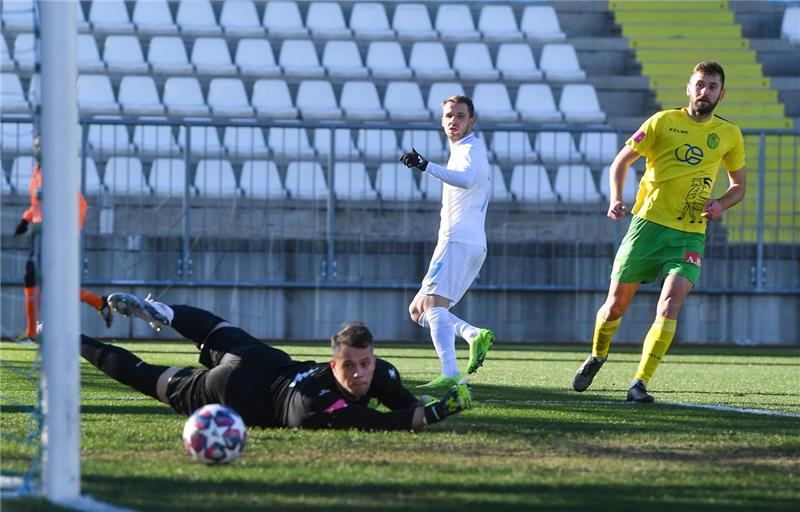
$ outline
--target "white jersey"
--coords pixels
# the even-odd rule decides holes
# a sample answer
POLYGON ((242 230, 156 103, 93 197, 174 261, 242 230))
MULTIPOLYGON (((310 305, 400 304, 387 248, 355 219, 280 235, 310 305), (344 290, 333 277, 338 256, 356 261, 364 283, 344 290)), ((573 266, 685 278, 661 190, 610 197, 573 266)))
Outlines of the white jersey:
POLYGON ((440 216, 439 242, 452 241, 481 246, 486 249, 485 220, 490 192, 490 182, 491 176, 486 147, 483 141, 473 133, 454 143, 450 143, 451 154, 446 168, 429 161, 425 171, 443 182, 442 206, 440 216))

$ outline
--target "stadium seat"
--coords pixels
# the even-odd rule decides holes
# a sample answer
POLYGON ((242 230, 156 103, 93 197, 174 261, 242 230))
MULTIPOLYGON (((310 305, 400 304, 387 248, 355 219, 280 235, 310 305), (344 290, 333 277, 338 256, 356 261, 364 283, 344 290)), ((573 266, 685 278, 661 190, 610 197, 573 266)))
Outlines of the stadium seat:
POLYGON ((262 23, 271 38, 275 37, 282 38, 302 38, 308 36, 308 31, 303 23, 297 3, 293 1, 266 1, 262 23))
POLYGON ((334 192, 337 198, 341 200, 374 200, 378 197, 372 186, 364 164, 360 162, 336 162, 333 167, 334 183, 334 192))
POLYGON ((194 74, 194 69, 193 65, 189 63, 187 53, 182 38, 175 36, 154 36, 150 41, 147 54, 147 59, 151 66, 154 73, 170 75, 175 75, 194 74))
POLYGON ((442 115, 442 102, 449 97, 456 95, 464 95, 464 90, 460 83, 454 82, 437 82, 432 84, 431 84, 426 105, 428 109, 431 113, 434 119, 441 119, 442 115))
POLYGON ((451 67, 444 46, 441 42, 436 41, 434 42, 415 42, 412 47, 409 59, 409 64, 416 77, 425 80, 452 80, 455 76, 455 72, 451 67))
POLYGON ((99 51, 94 37, 90 34, 79 34, 77 38, 78 52, 78 69, 80 73, 101 73, 106 70, 106 65, 100 57, 99 51))
MULTIPOLYGON (((352 138, 350 129, 335 129, 333 137, 334 153, 334 159, 339 160, 354 160, 360 158, 361 153, 355 146, 352 138)), ((331 130, 327 128, 318 128, 314 130, 314 146, 320 158, 324 160, 328 160, 330 156, 331 138, 331 130)))
POLYGON ((115 195, 119 195, 140 196, 151 192, 143 172, 142 163, 140 158, 116 156, 108 159, 105 165, 105 169, 103 181, 106 190, 115 195))
POLYGON ((5 171, 0 172, 0 194, 3 196, 12 195, 15 191, 11 186, 6 175, 5 171))
POLYGON ((781 29, 781 38, 787 40, 792 44, 800 44, 800 6, 787 6, 783 15, 781 29))
POLYGON ((149 72, 149 66, 145 61, 139 41, 137 37, 133 35, 108 35, 105 40, 103 54, 103 58, 109 71, 115 73, 123 73, 130 74, 145 73, 149 72))
POLYGON ((509 190, 512 195, 517 201, 533 203, 540 202, 551 202, 557 200, 557 197, 553 191, 545 167, 541 165, 526 165, 521 164, 513 166, 512 170, 509 190))
POLYGON ((150 187, 156 195, 162 196, 183 197, 186 185, 186 177, 185 160, 176 158, 158 158, 153 161, 150 169, 148 182, 150 187))
MULTIPOLYGON (((18 156, 13 160, 9 182, 19 195, 27 195, 35 162, 32 156, 26 156, 18 156)), ((30 152, 30 146, 28 146, 28 152, 30 152)))
POLYGON ((247 160, 242 165, 240 180, 240 188, 244 192, 245 196, 257 199, 278 199, 285 198, 287 195, 280 178, 277 167, 273 161, 261 160, 247 160))
POLYGON ((528 133, 520 131, 496 131, 492 133, 492 139, 491 149, 498 161, 506 165, 513 165, 523 163, 533 163, 537 161, 538 157, 536 152, 532 147, 528 133))
POLYGON ((429 130, 407 129, 403 133, 401 147, 402 151, 408 151, 413 147, 422 155, 427 159, 441 165, 446 165, 449 155, 449 148, 443 144, 441 130, 429 130))
POLYGON ((547 164, 562 164, 581 163, 582 157, 575 144, 572 133, 568 132, 562 132, 544 131, 536 134, 534 146, 542 161, 547 164))
POLYGON ((41 104, 41 94, 40 75, 41 74, 37 73, 32 74, 28 85, 27 94, 27 98, 29 103, 33 106, 41 104))
POLYGON ((393 40, 395 37, 395 32, 390 28, 387 15, 385 10, 383 4, 376 2, 357 2, 353 7, 350 16, 350 21, 349 26, 357 39, 374 40, 393 40))
POLYGON ((213 36, 220 35, 222 31, 218 24, 211 4, 209 0, 179 0, 176 16, 176 23, 183 35, 196 36, 213 36))
POLYGON ((580 134, 579 143, 579 149, 589 165, 609 164, 613 161, 620 149, 617 134, 613 132, 584 132, 580 134))
POLYGON ((168 115, 173 116, 207 116, 209 113, 209 109, 204 100, 198 79, 194 77, 170 77, 165 81, 163 96, 163 102, 167 110, 168 115))
POLYGON ((487 46, 483 43, 458 43, 455 49, 453 60, 453 67, 461 79, 466 80, 485 80, 483 81, 495 80, 499 77, 499 73, 494 67, 487 46))
POLYGON ((556 107, 554 99, 550 87, 546 84, 523 84, 518 89, 515 107, 524 121, 536 123, 560 123, 562 120, 562 115, 556 107))
POLYGON ((525 7, 520 25, 521 30, 529 41, 542 42, 553 42, 562 41, 566 39, 565 35, 561 30, 559 22, 554 8, 549 5, 530 5, 525 7))
POLYGON ((412 75, 411 69, 407 65, 401 46, 397 41, 374 41, 369 44, 366 57, 366 65, 370 70, 373 77, 378 78, 401 79, 409 79, 412 75))
POLYGON ((339 103, 346 119, 351 120, 382 120, 386 118, 386 111, 382 108, 376 87, 372 81, 348 81, 343 84, 339 103))
POLYGON ((208 104, 213 115, 217 116, 250 118, 254 113, 254 109, 250 106, 243 82, 238 78, 213 78, 209 84, 208 97, 208 104))
POLYGON ((409 171, 409 169, 399 161, 383 162, 378 167, 376 175, 376 190, 382 200, 387 201, 397 201, 420 200, 422 195, 415 181, 415 173, 409 171))
POLYGON ((443 182, 427 173, 420 173, 419 180, 419 188, 424 198, 430 201, 441 201, 443 189, 443 182))
POLYGON ((544 45, 540 60, 540 67, 548 80, 559 81, 573 81, 585 79, 585 73, 580 67, 574 47, 569 43, 561 44, 549 43, 544 45))
MULTIPOLYGON (((127 126, 123 124, 96 124, 94 123, 89 125, 88 134, 88 142, 91 153, 96 159, 105 160, 111 156, 126 156, 132 154, 135 149, 130 140, 130 136, 127 126)), ((113 116, 97 116, 96 119, 111 120, 122 118, 113 116)))
POLYGON ((76 27, 79 33, 85 33, 89 31, 90 25, 87 20, 82 6, 80 2, 75 6, 75 12, 76 14, 75 19, 76 27))
POLYGON ((282 44, 278 61, 284 72, 287 77, 301 77, 312 78, 324 76, 325 70, 320 64, 313 42, 309 40, 285 40, 282 44))
POLYGON ((507 187, 505 181, 501 168, 495 164, 491 164, 491 185, 490 202, 507 202, 511 200, 512 196, 507 187))
POLYGON ((566 121, 572 123, 603 123, 606 117, 600 106, 594 86, 590 84, 568 84, 563 87, 559 104, 559 109, 564 115, 566 121))
POLYGON ((540 80, 543 76, 541 71, 537 68, 533 54, 530 45, 526 43, 503 43, 498 48, 496 60, 496 69, 501 72, 504 79, 518 81, 529 81, 540 80))
MULTIPOLYGON (((13 123, 8 122, 0 124, 0 153, 6 158, 10 155, 29 155, 31 152, 33 137, 33 125, 29 122, 13 123)), ((16 184, 12 182, 12 184, 16 189, 16 184)))
MULTIPOLYGON (((134 126, 133 137, 133 142, 139 152, 142 156, 150 158, 157 157, 167 157, 176 156, 180 154, 182 150, 181 146, 177 143, 171 126, 160 124, 138 124, 134 126)), ((148 120, 157 121, 165 121, 167 118, 159 117, 154 117, 150 118, 141 118, 143 122, 148 120)))
POLYGON ((36 54, 34 46, 34 38, 32 33, 19 33, 14 40, 14 59, 21 71, 25 72, 29 72, 33 71, 35 66, 36 54))
POLYGON ((108 34, 131 34, 136 30, 129 17, 127 9, 123 0, 106 0, 91 2, 90 6, 88 19, 92 26, 93 33, 97 35, 108 34))
POLYGON ((340 119, 342 116, 342 112, 337 103, 331 83, 325 80, 304 80, 299 84, 296 99, 296 105, 302 118, 308 120, 323 120, 340 119))
POLYGON ((194 65, 197 73, 215 76, 226 75, 236 75, 238 72, 237 67, 232 63, 230 53, 227 44, 223 38, 219 37, 200 37, 195 40, 191 54, 191 61, 194 65))
POLYGON ((284 80, 270 79, 262 79, 255 82, 253 89, 251 104, 255 109, 258 117, 266 118, 295 119, 298 115, 298 111, 294 106, 287 84, 284 80))
POLYGON ((349 39, 352 35, 351 31, 347 28, 339 2, 319 2, 315 1, 310 3, 308 8, 306 20, 306 26, 309 30, 313 38, 322 39, 349 39))
POLYGON ((381 160, 390 160, 399 159, 401 152, 397 144, 397 138, 394 130, 386 129, 358 129, 356 147, 361 151, 365 158, 372 161, 381 160))
POLYGON ((107 76, 101 75, 80 75, 78 81, 78 102, 81 115, 116 114, 120 112, 120 108, 114 97, 110 80, 107 76))
POLYGON ((31 112, 31 107, 25 97, 19 77, 16 73, 2 73, 2 77, 0 80, 0 107, 3 113, 23 113, 27 114, 31 112))
POLYGON ((144 35, 169 35, 178 33, 178 28, 175 24, 167 2, 167 0, 137 0, 134 5, 132 20, 136 27, 137 33, 144 35))
POLYGON ((285 186, 289 194, 292 199, 317 199, 315 200, 327 199, 328 195, 328 188, 325 179, 322 167, 318 162, 310 161, 293 161, 288 164, 286 173, 285 186))
POLYGON ((487 122, 512 122, 518 120, 518 114, 512 107, 508 92, 504 84, 500 83, 480 83, 475 86, 473 93, 472 98, 476 107, 476 114, 481 119, 487 122))
POLYGON ((105 192, 107 190, 102 183, 101 176, 98 168, 94 159, 90 157, 85 157, 79 165, 83 166, 82 173, 82 189, 86 195, 98 195, 105 192))
POLYGON ((356 43, 350 40, 331 40, 326 43, 323 51, 322 60, 322 64, 327 70, 329 76, 334 77, 357 78, 365 78, 370 74, 364 65, 356 43))
MULTIPOLYGON (((191 125, 189 128, 190 142, 190 155, 193 157, 216 158, 225 155, 225 150, 223 146, 216 126, 211 126, 191 125)), ((186 137, 187 129, 185 125, 180 125, 178 133, 178 139, 182 145, 187 146, 187 141, 186 137)), ((199 121, 208 121, 208 119, 198 118, 192 120, 199 121)))
POLYGON ((237 45, 234 60, 242 75, 255 75, 259 77, 275 77, 280 76, 281 70, 275 61, 272 47, 269 41, 265 39, 240 39, 237 45))
POLYGON ((408 40, 414 41, 431 40, 438 40, 438 33, 433 29, 427 6, 420 3, 401 3, 396 5, 392 19, 392 27, 401 41, 408 40))
POLYGON ((226 36, 239 38, 246 37, 265 37, 265 31, 262 25, 260 24, 255 5, 252 0, 237 0, 235 1, 226 1, 223 3, 220 15, 220 24, 223 29, 226 36))
POLYGON ((430 119, 430 114, 425 106, 420 88, 416 82, 408 81, 392 81, 387 85, 384 97, 384 107, 387 111, 389 116, 392 120, 405 121, 424 121, 430 119))
POLYGON ((434 28, 438 31, 440 40, 445 42, 462 41, 476 41, 480 39, 480 33, 476 30, 473 18, 467 5, 457 4, 440 4, 437 10, 436 19, 434 28))
POLYGON ((0 37, 0 71, 4 72, 13 71, 15 67, 14 62, 12 58, 5 39, 4 37, 0 37))
POLYGON ((555 183, 555 191, 563 202, 584 203, 599 202, 601 197, 597 190, 589 167, 584 165, 560 165, 557 169, 555 183))
POLYGON ((268 140, 268 145, 273 154, 280 160, 310 159, 315 157, 315 151, 310 145, 308 135, 305 128, 281 128, 273 127, 269 129, 268 140))
POLYGON ((481 33, 485 42, 500 42, 521 41, 523 36, 519 29, 511 6, 507 5, 486 5, 481 8, 478 20, 478 29, 481 33))
POLYGON ((265 158, 269 156, 269 150, 266 143, 262 129, 260 127, 244 126, 227 126, 224 130, 223 143, 229 155, 233 158, 239 161, 247 159, 254 159, 265 158))
POLYGON ((33 13, 33 0, 4 0, 0 6, 0 18, 4 31, 10 32, 19 32, 24 31, 29 32, 33 31, 34 18, 33 13))
POLYGON ((232 197, 242 195, 238 187, 232 165, 227 159, 202 159, 198 161, 195 171, 194 187, 198 195, 205 197, 232 197))
POLYGON ((130 115, 164 115, 165 109, 160 101, 153 76, 125 76, 120 80, 119 93, 119 102, 122 108, 123 113, 130 115))
MULTIPOLYGON (((632 208, 634 201, 635 203, 639 183, 636 171, 632 165, 628 170, 628 175, 625 180, 623 186, 622 199, 628 206, 628 208, 632 208)), ((599 188, 600 192, 607 201, 610 197, 610 166, 607 165, 602 167, 601 174, 599 180, 599 188)))

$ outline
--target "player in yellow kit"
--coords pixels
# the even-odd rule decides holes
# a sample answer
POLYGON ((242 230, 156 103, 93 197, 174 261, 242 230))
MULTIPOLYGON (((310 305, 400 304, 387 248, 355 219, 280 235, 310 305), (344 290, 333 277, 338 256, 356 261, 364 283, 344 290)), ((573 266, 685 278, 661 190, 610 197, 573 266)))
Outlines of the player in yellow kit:
POLYGON ((624 180, 631 164, 641 156, 646 156, 646 167, 632 211, 633 219, 616 255, 607 299, 597 313, 591 354, 575 374, 572 387, 578 392, 586 390, 607 358, 611 340, 640 284, 664 277, 654 322, 644 340, 641 361, 627 395, 627 401, 652 402, 653 398, 647 391, 647 385, 674 337, 677 319, 683 302, 695 285, 702 266, 707 221, 719 220, 723 211, 743 200, 745 192, 745 159, 743 138, 738 127, 713 113, 717 103, 724 98, 724 71, 718 63, 705 61, 695 65, 686 90, 689 101, 688 107, 658 112, 649 118, 634 135, 630 137, 611 165, 608 218, 616 222, 628 213, 621 198, 624 180), (714 199, 710 196, 721 162, 729 175, 729 186, 721 197, 714 199))

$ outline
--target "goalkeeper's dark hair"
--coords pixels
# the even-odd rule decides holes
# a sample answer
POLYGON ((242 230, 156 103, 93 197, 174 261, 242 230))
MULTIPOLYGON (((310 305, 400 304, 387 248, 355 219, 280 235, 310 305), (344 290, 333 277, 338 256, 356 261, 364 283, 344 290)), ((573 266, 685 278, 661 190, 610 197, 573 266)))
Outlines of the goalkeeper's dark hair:
POLYGON ((706 75, 711 75, 715 74, 720 76, 721 82, 721 89, 724 89, 725 81, 725 75, 724 71, 722 67, 718 62, 710 61, 701 61, 694 66, 692 74, 697 72, 701 72, 706 75))
POLYGON ((474 105, 472 100, 470 97, 463 95, 457 95, 446 98, 442 103, 443 108, 447 103, 464 104, 467 106, 469 113, 471 119, 475 117, 474 105))
POLYGON ((357 321, 345 324, 331 338, 331 345, 334 353, 339 352, 344 344, 345 345, 357 348, 368 348, 372 346, 373 342, 373 337, 369 329, 360 321, 357 321))

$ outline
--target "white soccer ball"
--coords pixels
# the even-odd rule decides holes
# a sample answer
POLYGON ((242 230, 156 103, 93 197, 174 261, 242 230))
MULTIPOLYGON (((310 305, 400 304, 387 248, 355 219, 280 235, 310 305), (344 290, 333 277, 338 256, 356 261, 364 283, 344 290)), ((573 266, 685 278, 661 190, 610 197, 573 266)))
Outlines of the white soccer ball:
POLYGON ((193 413, 186 422, 183 431, 183 442, 184 446, 193 459, 208 464, 224 464, 233 462, 240 456, 244 449, 247 436, 246 426, 238 413, 232 409, 220 404, 210 404, 202 407, 193 413))

